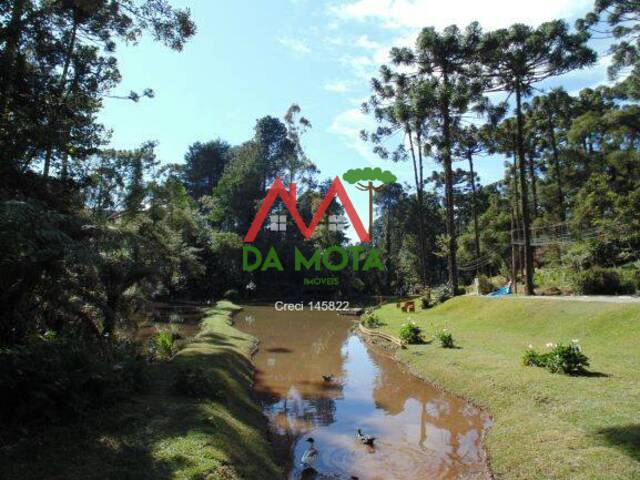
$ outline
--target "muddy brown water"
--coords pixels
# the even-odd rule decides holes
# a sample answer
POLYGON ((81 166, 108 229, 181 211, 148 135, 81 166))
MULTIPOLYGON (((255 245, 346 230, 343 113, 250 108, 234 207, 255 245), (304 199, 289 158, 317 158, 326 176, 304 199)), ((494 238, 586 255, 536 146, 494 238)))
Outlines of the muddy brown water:
POLYGON ((486 414, 464 400, 446 393, 412 375, 388 354, 371 348, 352 330, 353 318, 339 316, 331 312, 277 312, 273 307, 251 306, 236 315, 236 327, 259 338, 259 349, 254 359, 256 366, 255 390, 269 420, 272 440, 282 464, 287 466, 289 479, 311 478, 322 479, 396 480, 411 479, 478 479, 487 477, 481 443, 484 431, 490 427, 490 419, 486 414), (300 460, 308 445, 308 437, 313 437, 319 454, 314 467, 316 472, 303 471, 300 460), (364 446, 356 438, 357 427, 377 438, 374 449, 364 446), (322 375, 335 375, 334 381, 327 383, 322 375))

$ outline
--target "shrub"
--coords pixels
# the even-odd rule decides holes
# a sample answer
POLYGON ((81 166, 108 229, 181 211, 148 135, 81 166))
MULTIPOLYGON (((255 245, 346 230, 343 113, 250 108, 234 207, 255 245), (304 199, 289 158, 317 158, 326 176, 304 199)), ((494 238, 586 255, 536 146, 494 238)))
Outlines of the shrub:
POLYGON ((560 295, 564 292, 573 293, 575 290, 575 284, 573 281, 574 274, 569 267, 545 267, 537 269, 536 270, 534 278, 534 284, 538 286, 541 294, 546 295, 560 295))
POLYGON ((550 343, 546 345, 551 350, 545 353, 539 353, 530 346, 523 355, 522 361, 525 366, 534 366, 546 368, 553 373, 562 373, 570 375, 576 375, 585 373, 586 369, 589 365, 589 359, 583 352, 577 340, 573 340, 570 344, 559 344, 555 345, 550 343))
POLYGON ((445 329, 441 331, 437 332, 436 337, 440 341, 442 348, 453 348, 455 347, 453 335, 445 329))
POLYGON ((478 275, 478 295, 486 295, 490 293, 496 289, 496 288, 486 275, 478 275))
POLYGON ((210 375, 206 374, 202 368, 187 367, 185 368, 180 368, 176 374, 171 389, 177 394, 193 398, 219 398, 219 392, 210 375))
POLYGON ((399 332, 400 340, 408 344, 417 344, 422 343, 422 331, 420 327, 415 324, 416 323, 410 322, 412 323, 403 324, 399 332))
POLYGON ((522 357, 522 364, 525 366, 531 366, 544 367, 545 365, 541 354, 534 350, 531 344, 524 353, 522 357))
POLYGON ((630 294, 635 292, 635 286, 632 282, 627 280, 623 281, 620 275, 616 270, 596 267, 582 272, 577 273, 574 277, 575 288, 578 293, 583 294, 600 294, 605 295, 630 294))
POLYGON ((582 351, 577 341, 566 344, 559 344, 554 346, 550 352, 546 354, 545 365, 547 369, 553 373, 578 374, 584 373, 589 364, 588 357, 582 351))
POLYGON ((147 349, 150 356, 155 359, 162 360, 170 359, 177 351, 176 340, 173 333, 170 330, 164 329, 155 333, 148 341, 147 349))
POLYGON ((432 292, 430 288, 425 288, 422 292, 420 299, 421 309, 425 310, 431 307, 432 305, 432 292))
POLYGON ((361 315, 361 320, 364 326, 368 328, 375 328, 379 327, 381 323, 378 315, 374 308, 367 308, 362 316, 361 315))
POLYGON ((28 433, 31 428, 40 428, 44 425, 70 420, 88 413, 93 408, 103 408, 125 397, 129 392, 141 389, 146 383, 143 359, 135 354, 134 345, 128 342, 108 341, 101 339, 89 339, 64 337, 47 339, 43 336, 31 340, 28 344, 0 350, 0 425, 0 444, 4 438, 11 438, 28 433))
POLYGON ((435 304, 440 304, 445 302, 453 296, 449 287, 445 285, 437 288, 433 290, 433 296, 435 304))

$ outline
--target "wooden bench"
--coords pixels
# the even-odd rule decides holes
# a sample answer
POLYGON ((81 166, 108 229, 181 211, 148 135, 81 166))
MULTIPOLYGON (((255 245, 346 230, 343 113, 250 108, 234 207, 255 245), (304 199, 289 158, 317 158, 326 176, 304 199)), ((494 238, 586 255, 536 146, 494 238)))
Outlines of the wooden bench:
POLYGON ((396 303, 396 308, 401 308, 405 302, 406 303, 410 301, 410 300, 406 299, 398 299, 396 303))
POLYGON ((408 302, 404 302, 401 308, 402 312, 415 312, 415 301, 406 301, 408 302))

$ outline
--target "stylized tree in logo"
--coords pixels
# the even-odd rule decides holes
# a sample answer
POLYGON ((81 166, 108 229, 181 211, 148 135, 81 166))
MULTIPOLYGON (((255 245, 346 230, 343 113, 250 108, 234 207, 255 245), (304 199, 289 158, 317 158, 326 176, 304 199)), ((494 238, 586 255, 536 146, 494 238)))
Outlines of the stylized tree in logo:
POLYGON ((355 184, 356 188, 369 193, 369 234, 371 234, 373 219, 373 194, 382 190, 386 184, 397 182, 397 177, 391 172, 387 170, 382 171, 379 167, 373 168, 367 167, 365 168, 351 169, 343 174, 343 179, 350 184, 355 184), (381 182, 379 186, 374 186, 375 181, 381 182))

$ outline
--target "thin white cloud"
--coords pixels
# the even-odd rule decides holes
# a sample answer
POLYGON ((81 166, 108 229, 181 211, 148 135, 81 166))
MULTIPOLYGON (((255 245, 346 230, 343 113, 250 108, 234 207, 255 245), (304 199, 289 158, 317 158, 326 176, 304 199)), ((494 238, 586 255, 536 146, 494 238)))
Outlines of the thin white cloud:
POLYGON ((359 55, 355 56, 346 54, 339 59, 341 63, 352 70, 360 83, 363 81, 368 81, 379 66, 380 64, 375 63, 373 56, 359 55))
POLYGON ((373 153, 371 144, 368 144, 360 138, 360 130, 372 130, 375 126, 375 122, 372 117, 361 112, 360 108, 353 108, 342 112, 335 117, 328 130, 331 133, 342 137, 348 147, 356 150, 368 163, 379 166, 382 162, 380 158, 373 153))
POLYGON ((277 39, 280 43, 294 52, 301 55, 306 55, 311 53, 311 49, 310 49, 305 41, 300 39, 296 39, 291 37, 281 37, 277 39))
POLYGON ((350 90, 348 82, 344 81, 336 81, 334 82, 330 82, 325 84, 324 87, 325 90, 336 93, 344 93, 350 90))
POLYGON ((486 29, 502 28, 517 22, 536 24, 556 18, 565 18, 585 14, 593 5, 593 0, 539 0, 527 3, 510 0, 451 0, 444 2, 437 0, 350 0, 330 7, 330 12, 338 18, 344 20, 373 21, 378 22, 386 28, 420 28, 431 25, 440 28, 453 24, 464 25, 477 20, 486 29))
POLYGON ((365 49, 374 50, 380 48, 380 44, 379 43, 372 40, 366 35, 360 35, 362 36, 358 37, 354 44, 357 48, 358 47, 365 49))
POLYGON ((340 59, 341 63, 351 69, 361 84, 363 80, 368 83, 371 78, 376 76, 381 65, 388 64, 390 60, 389 53, 392 47, 409 47, 414 46, 417 34, 412 33, 411 34, 398 36, 391 43, 384 45, 378 42, 376 48, 364 55, 355 55, 345 54, 340 59))
POLYGON ((536 24, 556 18, 565 18, 582 16, 593 7, 593 0, 541 0, 526 5, 512 0, 450 0, 444 3, 436 0, 347 0, 329 7, 329 14, 344 24, 355 21, 368 23, 374 30, 367 35, 360 36, 356 41, 349 44, 350 50, 343 49, 343 54, 340 58, 341 63, 351 69, 356 80, 367 80, 376 75, 380 66, 389 63, 389 52, 392 47, 414 46, 420 29, 431 24, 440 30, 453 23, 462 27, 472 21, 478 20, 485 30, 506 27, 516 22, 536 24), (390 27, 396 34, 390 41, 387 33, 390 27), (378 31, 385 40, 378 40, 375 35, 377 26, 378 31))

